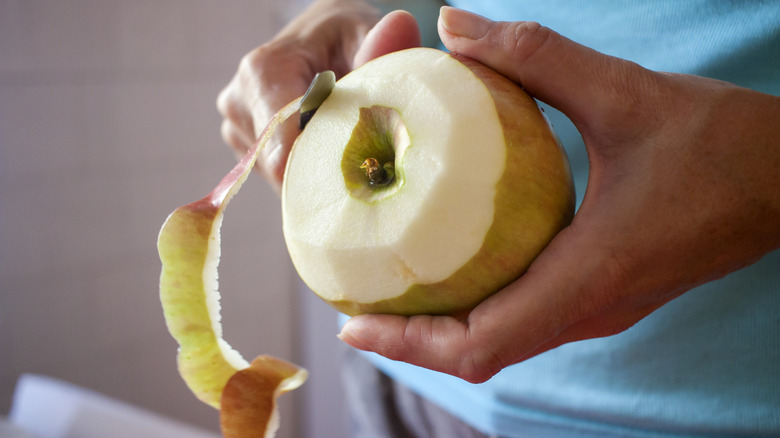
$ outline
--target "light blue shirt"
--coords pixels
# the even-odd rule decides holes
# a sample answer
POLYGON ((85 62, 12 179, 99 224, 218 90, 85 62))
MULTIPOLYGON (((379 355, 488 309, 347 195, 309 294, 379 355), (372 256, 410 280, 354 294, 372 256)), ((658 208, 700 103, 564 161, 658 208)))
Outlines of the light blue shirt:
MULTIPOLYGON (((372 361, 386 373, 485 433, 506 436, 555 436, 602 437, 780 435, 780 251, 773 252, 754 265, 686 293, 619 335, 565 345, 522 363, 508 367, 486 383, 474 385, 460 379, 371 355, 372 361)), ((780 1, 600 1, 452 0, 451 4, 498 20, 535 20, 578 42, 605 53, 630 60, 651 69, 713 77, 780 96, 780 1)), ((545 108, 569 153, 580 202, 587 178, 587 159, 580 135, 563 115, 545 108)))

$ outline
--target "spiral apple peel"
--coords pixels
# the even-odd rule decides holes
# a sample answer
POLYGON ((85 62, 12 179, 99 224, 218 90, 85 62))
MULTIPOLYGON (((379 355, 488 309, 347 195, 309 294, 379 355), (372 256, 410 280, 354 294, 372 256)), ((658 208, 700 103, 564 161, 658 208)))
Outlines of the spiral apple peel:
POLYGON ((187 385, 198 399, 218 409, 222 406, 221 419, 225 437, 273 436, 276 428, 276 397, 282 393, 297 388, 307 379, 307 371, 286 361, 269 356, 261 356, 250 364, 222 338, 217 270, 220 256, 220 231, 225 208, 249 176, 259 155, 279 125, 298 112, 299 98, 283 108, 274 116, 255 145, 206 197, 178 208, 168 216, 158 236, 158 250, 162 265, 160 284, 160 295, 167 327, 179 346, 177 359, 179 372, 187 385), (245 426, 252 424, 252 434, 245 426), (232 425, 226 430, 224 424, 232 425))

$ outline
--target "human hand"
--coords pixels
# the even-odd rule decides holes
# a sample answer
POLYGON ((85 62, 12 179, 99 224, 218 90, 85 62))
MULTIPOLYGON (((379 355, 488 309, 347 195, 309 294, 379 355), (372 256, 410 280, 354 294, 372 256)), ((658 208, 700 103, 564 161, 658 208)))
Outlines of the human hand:
MULTIPOLYGON (((340 77, 369 60, 386 53, 420 45, 419 31, 415 19, 409 14, 401 11, 390 13, 379 21, 379 12, 362 0, 318 0, 292 21, 271 41, 256 48, 242 59, 237 73, 218 97, 217 106, 224 118, 221 130, 223 139, 240 157, 246 154, 271 118, 279 109, 305 92, 316 73, 331 69, 340 77)), ((297 123, 287 123, 261 153, 256 166, 277 190, 281 187, 286 160, 293 142, 300 132, 297 123)))
POLYGON ((532 95, 567 114, 583 136, 590 163, 589 181, 584 199, 571 225, 555 238, 523 276, 479 305, 465 319, 437 316, 362 315, 348 320, 339 337, 354 347, 477 382, 485 381, 503 368, 569 342, 618 334, 687 290, 755 262, 765 254, 780 247, 780 146, 780 99, 703 77, 653 72, 632 63, 595 52, 534 23, 494 23, 452 8, 443 8, 438 27, 443 42, 450 50, 487 64, 523 86, 532 95))

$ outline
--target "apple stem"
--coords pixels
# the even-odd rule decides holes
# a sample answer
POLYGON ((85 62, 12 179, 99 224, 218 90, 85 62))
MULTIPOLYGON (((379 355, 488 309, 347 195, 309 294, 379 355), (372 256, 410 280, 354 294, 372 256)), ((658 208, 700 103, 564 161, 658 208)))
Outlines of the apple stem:
POLYGON ((366 170, 366 175, 369 181, 369 184, 377 186, 385 186, 390 184, 393 180, 395 175, 393 162, 389 161, 380 166, 378 160, 374 158, 367 158, 360 167, 366 170))

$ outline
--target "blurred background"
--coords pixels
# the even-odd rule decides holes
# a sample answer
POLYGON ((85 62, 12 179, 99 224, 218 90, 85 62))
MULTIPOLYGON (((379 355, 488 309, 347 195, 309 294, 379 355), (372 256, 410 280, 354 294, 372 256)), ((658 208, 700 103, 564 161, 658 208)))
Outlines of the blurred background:
MULTIPOLYGON (((220 117, 214 105, 218 93, 236 71, 240 57, 275 34, 309 0, 141 0, 108 2, 101 0, 0 0, 0 418, 8 415, 19 376, 30 373, 53 377, 211 432, 218 429, 218 412, 194 399, 176 372, 176 345, 165 328, 157 291, 160 266, 156 250, 156 234, 167 215, 176 207, 203 197, 236 162, 219 136, 220 117)), ((255 175, 230 205, 223 228, 223 256, 220 270, 225 338, 249 359, 261 353, 270 353, 310 368, 310 381, 300 390, 283 396, 281 437, 343 436, 344 417, 341 411, 336 314, 300 285, 289 260, 281 233, 279 198, 255 175)))

